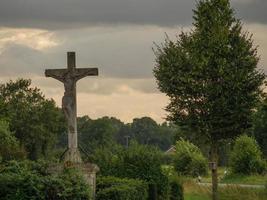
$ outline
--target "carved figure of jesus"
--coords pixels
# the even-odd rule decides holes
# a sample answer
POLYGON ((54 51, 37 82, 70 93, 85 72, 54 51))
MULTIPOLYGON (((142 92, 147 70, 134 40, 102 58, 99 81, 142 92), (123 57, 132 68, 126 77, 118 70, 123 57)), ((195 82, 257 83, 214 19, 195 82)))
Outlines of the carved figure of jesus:
POLYGON ((68 149, 65 154, 65 161, 78 162, 82 162, 79 154, 78 146, 77 129, 77 114, 76 91, 76 82, 82 78, 87 76, 91 76, 98 75, 98 68, 76 68, 75 56, 75 52, 68 52, 68 69, 48 69, 45 71, 45 75, 56 79, 60 81, 64 84, 64 95, 62 99, 62 108, 68 124, 68 149))

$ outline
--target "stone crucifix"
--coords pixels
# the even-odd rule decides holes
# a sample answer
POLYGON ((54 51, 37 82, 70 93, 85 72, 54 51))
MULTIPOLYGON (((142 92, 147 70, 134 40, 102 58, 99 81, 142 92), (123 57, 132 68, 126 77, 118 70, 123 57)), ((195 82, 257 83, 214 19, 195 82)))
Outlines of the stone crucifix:
POLYGON ((77 126, 77 113, 76 90, 76 82, 81 79, 87 76, 98 76, 98 68, 76 68, 75 52, 67 52, 67 69, 45 69, 45 76, 54 78, 63 83, 65 91, 62 100, 62 108, 66 117, 68 126, 68 150, 64 153, 63 158, 65 162, 80 163, 82 162, 78 147, 77 126))

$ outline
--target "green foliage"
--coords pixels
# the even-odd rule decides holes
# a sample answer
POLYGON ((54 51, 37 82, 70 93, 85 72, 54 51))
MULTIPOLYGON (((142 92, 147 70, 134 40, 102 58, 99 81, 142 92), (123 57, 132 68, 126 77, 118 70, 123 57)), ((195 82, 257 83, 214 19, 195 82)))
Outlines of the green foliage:
POLYGON ((235 142, 232 153, 230 159, 230 165, 233 173, 250 175, 248 174, 258 173, 260 174, 266 171, 267 167, 266 162, 262 157, 262 154, 256 140, 246 135, 245 135, 238 137, 235 142))
POLYGON ((120 127, 123 123, 118 120, 114 118, 103 117, 95 120, 91 120, 89 117, 85 116, 83 117, 78 119, 78 128, 80 136, 80 140, 89 152, 93 152, 97 147, 102 146, 108 147, 113 145, 115 142, 115 135, 118 131, 120 127))
MULTIPOLYGON (((138 118, 134 118, 133 123, 125 124, 116 118, 110 117, 104 117, 99 119, 93 120, 86 116, 78 118, 78 131, 81 145, 89 154, 94 152, 99 146, 112 147, 116 143, 126 146, 126 136, 129 140, 134 140, 141 144, 145 144, 154 145, 164 150, 168 149, 173 142, 173 136, 178 131, 177 127, 172 124, 163 123, 162 125, 158 124, 152 119, 148 117, 138 118)), ((61 143, 67 143, 61 137, 61 143)))
POLYGON ((179 177, 175 176, 171 177, 171 178, 169 182, 170 188, 170 195, 169 200, 184 200, 184 196, 183 187, 182 183, 179 177))
POLYGON ((66 169, 60 174, 56 176, 51 176, 46 179, 45 186, 45 198, 51 200, 49 199, 62 200, 89 200, 91 196, 91 191, 89 186, 85 181, 83 176, 81 172, 77 171, 76 169, 70 168, 71 169, 66 169))
POLYGON ((267 118, 267 100, 266 96, 259 105, 254 115, 253 132, 253 136, 254 136, 262 151, 266 159, 267 157, 267 122, 266 124, 267 118))
POLYGON ((161 174, 161 154, 155 147, 143 145, 139 145, 138 143, 132 142, 129 148, 121 152, 119 156, 119 163, 121 170, 119 170, 120 176, 124 176, 125 177, 142 179, 147 181, 148 182, 153 182, 153 183, 158 181, 158 175, 161 174))
POLYGON ((119 155, 120 153, 126 150, 121 146, 116 144, 114 144, 112 148, 110 147, 101 147, 97 148, 91 156, 90 159, 93 163, 96 163, 101 170, 100 171, 98 174, 100 174, 103 176, 111 176, 116 174, 119 172, 117 172, 119 164, 119 155))
POLYGON ((8 83, 0 85, 0 116, 8 121, 11 130, 20 143, 20 145, 23 145, 28 154, 29 158, 34 160, 43 156, 47 156, 48 152, 48 149, 55 145, 57 134, 64 130, 64 119, 62 113, 59 108, 57 108, 54 101, 46 99, 39 89, 31 86, 31 80, 19 79, 15 81, 9 81, 8 83))
POLYGON ((156 185, 159 196, 163 196, 167 194, 168 186, 168 179, 163 173, 161 166, 161 161, 162 156, 160 151, 156 148, 151 146, 145 145, 140 145, 136 142, 132 142, 129 147, 130 148, 125 149, 118 146, 118 147, 112 149, 108 148, 103 148, 96 150, 96 154, 94 155, 92 160, 98 165, 99 165, 101 170, 100 173, 106 176, 114 176, 122 178, 126 178, 139 179, 145 181, 149 184, 154 184, 156 185), (103 168, 100 167, 103 166, 103 168))
POLYGON ((141 118, 137 118, 133 119, 133 123, 131 125, 130 130, 130 134, 131 138, 137 141, 138 143, 143 144, 155 145, 164 150, 168 149, 171 146, 173 139, 174 134, 176 130, 174 126, 173 128, 172 126, 165 123, 161 125, 159 125, 152 119, 148 117, 143 117, 141 118))
MULTIPOLYGON (((226 187, 220 187, 219 190, 219 200, 266 200, 267 195, 265 194, 264 193, 264 189, 254 188, 241 187, 233 186, 230 186, 226 187)), ((186 184, 185 193, 185 199, 188 200, 210 200, 211 198, 211 192, 210 187, 206 187, 200 186, 196 183, 192 182, 186 184)))
POLYGON ((157 188, 157 193, 159 197, 163 199, 167 195, 168 187, 168 179, 163 173, 161 167, 161 160, 162 156, 158 149, 154 147, 145 145, 138 145, 137 143, 133 142, 127 150, 123 152, 119 157, 118 176, 144 180, 149 184, 155 184, 157 188))
POLYGON ((169 96, 170 102, 166 109, 169 113, 168 119, 182 126, 186 125, 207 138, 212 141, 216 141, 224 139, 232 138, 242 133, 252 125, 252 110, 258 101, 265 75, 257 69, 259 58, 257 55, 257 50, 253 45, 253 41, 250 35, 242 31, 242 23, 234 17, 233 12, 230 6, 229 0, 202 0, 198 2, 196 10, 194 12, 194 26, 189 33, 182 32, 176 41, 171 41, 168 37, 163 44, 156 46, 155 52, 156 58, 156 65, 154 69, 154 73, 160 90, 169 96))
POLYGON ((191 143, 182 139, 176 142, 176 151, 174 159, 174 167, 176 171, 178 174, 191 176, 206 175, 207 173, 207 160, 202 154, 198 147, 191 143))
POLYGON ((91 192, 82 175, 77 171, 73 169, 66 169, 61 173, 53 175, 49 174, 47 169, 48 165, 47 163, 39 163, 24 161, 26 162, 19 162, 13 161, 7 163, 1 167, 0 180, 0 199, 7 200, 5 199, 16 200, 89 200, 91 192))
POLYGON ((250 175, 242 174, 235 174, 231 173, 225 176, 221 179, 221 183, 232 184, 239 184, 256 185, 264 185, 267 179, 267 174, 264 175, 260 174, 254 174, 250 175))
POLYGON ((15 159, 21 159, 25 158, 25 153, 24 149, 20 147, 19 143, 16 137, 10 132, 9 127, 7 123, 1 120, 0 121, 0 161, 5 161, 15 159))
MULTIPOLYGON (((218 161, 218 142, 233 138, 243 133, 248 129, 252 127, 252 116, 253 110, 259 101, 265 76, 263 72, 257 69, 259 58, 257 54, 257 49, 253 44, 252 36, 247 33, 242 31, 242 23, 234 17, 234 12, 230 5, 230 0, 199 0, 193 18, 193 28, 187 33, 183 32, 178 36, 176 41, 172 41, 167 37, 162 45, 156 45, 155 53, 156 59, 156 65, 154 69, 154 73, 159 89, 168 96, 170 102, 166 108, 169 114, 167 119, 179 125, 188 127, 198 135, 206 138, 210 145, 210 160, 216 164, 218 161)), ((217 189, 218 185, 216 169, 212 170, 213 176, 213 199, 218 199, 217 189)), ((202 160, 199 156, 196 160, 202 160)))
POLYGON ((147 200, 148 194, 147 195, 148 188, 147 184, 144 182, 140 180, 132 179, 123 179, 112 177, 101 177, 97 179, 97 191, 96 200, 147 200))

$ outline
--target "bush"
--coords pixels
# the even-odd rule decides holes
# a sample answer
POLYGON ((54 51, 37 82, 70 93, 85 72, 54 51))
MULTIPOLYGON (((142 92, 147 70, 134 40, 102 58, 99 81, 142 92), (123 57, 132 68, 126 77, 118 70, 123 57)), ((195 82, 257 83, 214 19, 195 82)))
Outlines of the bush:
POLYGON ((46 166, 38 163, 28 162, 17 162, 13 161, 1 166, 0 183, 0 199, 7 200, 5 199, 14 200, 89 200, 90 198, 91 192, 82 175, 77 171, 73 169, 65 169, 62 173, 54 175, 47 173, 46 166))
POLYGON ((26 154, 23 148, 20 147, 19 142, 17 139, 9 129, 8 123, 5 122, 0 119, 0 154, 1 160, 6 161, 14 159, 24 159, 26 156, 26 154))
POLYGON ((262 174, 266 169, 266 162, 262 157, 262 153, 255 139, 250 137, 246 135, 244 135, 237 138, 234 145, 233 150, 230 157, 230 163, 231 169, 233 173, 240 174, 249 175, 255 173, 262 174))
POLYGON ((101 174, 103 176, 112 176, 117 173, 118 169, 119 160, 119 156, 121 152, 125 151, 125 150, 122 146, 118 145, 114 145, 111 147, 104 147, 102 146, 97 148, 91 156, 90 160, 97 164, 100 169, 101 169, 99 173, 97 174, 101 174))
POLYGON ((147 184, 144 182, 140 180, 132 179, 123 179, 112 177, 102 177, 97 179, 97 187, 96 200, 147 200, 148 194, 147 195, 148 188, 147 184))
POLYGON ((207 160, 203 155, 198 147, 191 143, 182 139, 176 142, 176 151, 174 157, 174 168, 178 174, 183 175, 191 176, 195 177, 199 175, 206 175, 208 171, 207 164, 207 160))
POLYGON ((101 175, 108 176, 114 176, 122 178, 126 178, 139 179, 147 182, 149 185, 153 184, 158 188, 156 188, 158 196, 164 198, 167 193, 168 189, 167 185, 168 181, 167 177, 163 173, 161 168, 162 160, 162 155, 160 151, 156 148, 152 146, 144 145, 140 145, 133 141, 127 149, 117 147, 108 152, 108 149, 103 148, 97 150, 95 155, 92 160, 96 161, 96 164, 100 166, 101 171, 101 175))
POLYGON ((155 189, 157 192, 158 198, 166 199, 165 197, 168 191, 168 178, 163 173, 161 166, 162 155, 160 151, 156 148, 152 146, 144 145, 140 145, 137 143, 131 143, 130 147, 119 155, 119 160, 117 172, 118 172, 117 176, 136 179, 140 179, 146 181, 150 185, 155 185, 155 189))
POLYGON ((169 196, 169 200, 184 200, 183 187, 182 183, 178 177, 174 176, 170 178, 169 186, 170 192, 169 196))

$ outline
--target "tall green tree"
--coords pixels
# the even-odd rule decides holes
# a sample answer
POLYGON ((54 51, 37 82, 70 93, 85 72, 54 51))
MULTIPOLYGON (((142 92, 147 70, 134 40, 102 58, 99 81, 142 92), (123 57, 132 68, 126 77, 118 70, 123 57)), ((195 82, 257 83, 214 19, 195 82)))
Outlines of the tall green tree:
POLYGON ((254 118, 253 129, 252 133, 260 147, 262 152, 263 152, 264 157, 267 158, 267 99, 265 98, 259 105, 255 113, 254 118))
POLYGON ((115 141, 115 137, 123 123, 118 120, 119 119, 114 118, 104 117, 94 120, 91 119, 87 116, 83 116, 85 117, 78 118, 78 130, 79 134, 80 144, 89 154, 93 152, 98 148, 101 147, 111 147, 114 145, 115 141))
POLYGON ((4 118, 9 123, 10 129, 18 140, 21 146, 24 146, 28 154, 28 157, 33 160, 40 158, 40 156, 46 157, 48 155, 49 149, 55 145, 57 135, 64 130, 65 124, 63 113, 61 111, 55 104, 54 100, 46 99, 45 97, 38 88, 31 86, 31 80, 25 79, 19 79, 15 81, 10 81, 5 84, 0 84, 0 117, 4 118))
POLYGON ((182 32, 177 39, 177 41, 172 41, 167 38, 164 44, 158 45, 155 51, 156 57, 156 65, 154 69, 154 73, 160 90, 169 96, 170 102, 166 109, 169 113, 168 120, 174 121, 182 126, 186 125, 193 129, 198 133, 207 137, 210 145, 210 161, 215 164, 212 170, 213 196, 213 200, 217 200, 217 189, 218 183, 217 178, 218 142, 225 139, 233 138, 242 133, 252 125, 252 110, 258 101, 261 91, 260 87, 265 77, 263 73, 257 70, 257 66, 259 59, 257 55, 257 48, 253 46, 253 41, 251 35, 242 31, 242 25, 240 21, 234 17, 234 12, 230 5, 229 0, 200 0, 194 13, 193 17, 194 21, 192 30, 188 33, 182 32))
POLYGON ((173 143, 173 139, 176 131, 177 131, 177 127, 170 125, 172 124, 163 123, 162 125, 158 124, 154 120, 149 117, 143 117, 141 118, 137 118, 133 119, 133 123, 131 123, 130 129, 130 133, 128 133, 128 134, 132 140, 136 140, 138 143, 143 144, 155 145, 156 146, 163 150, 167 150, 173 143))

